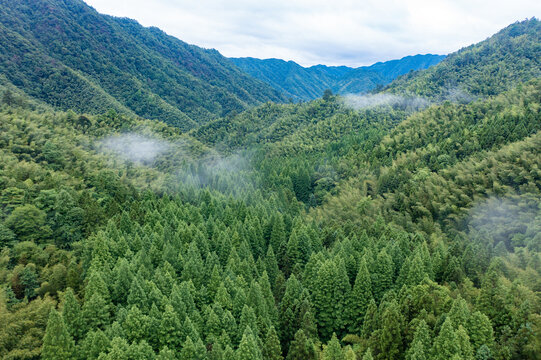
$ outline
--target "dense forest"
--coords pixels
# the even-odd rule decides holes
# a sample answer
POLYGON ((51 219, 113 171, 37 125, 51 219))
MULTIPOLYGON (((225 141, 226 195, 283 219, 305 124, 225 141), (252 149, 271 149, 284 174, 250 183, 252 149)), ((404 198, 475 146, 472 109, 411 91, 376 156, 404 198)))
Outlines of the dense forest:
POLYGON ((215 50, 208 50, 187 44, 155 28, 144 28, 133 20, 102 15, 80 0, 1 0, 0 5, 0 71, 5 77, 2 82, 9 82, 33 97, 41 100, 61 110, 72 110, 84 113, 99 114, 112 109, 123 114, 159 120, 186 130, 214 118, 233 112, 239 112, 252 105, 268 101, 282 101, 284 97, 266 84, 253 78, 241 71, 215 50))
POLYGON ((267 103, 191 126, 190 130, 112 106, 102 113, 78 108, 66 110, 12 81, 3 70, 0 85, 0 359, 93 359, 318 360, 391 359, 492 360, 541 358, 541 135, 540 22, 533 19, 513 24, 490 39, 452 54, 435 67, 402 77, 381 92, 354 102, 327 90, 322 98, 299 104, 267 103), (460 98, 446 96, 449 84, 461 92, 460 98))

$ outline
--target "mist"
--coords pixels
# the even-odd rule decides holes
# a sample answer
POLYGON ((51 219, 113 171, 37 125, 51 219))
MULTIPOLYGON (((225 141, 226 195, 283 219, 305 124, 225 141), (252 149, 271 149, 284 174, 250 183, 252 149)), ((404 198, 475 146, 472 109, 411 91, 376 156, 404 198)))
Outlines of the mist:
POLYGON ((100 145, 105 152, 109 152, 122 159, 140 164, 152 164, 161 155, 168 151, 173 146, 170 142, 145 135, 134 133, 124 133, 126 134, 113 135, 101 141, 100 145))
POLYGON ((345 106, 358 110, 376 107, 391 107, 405 110, 416 111, 424 108, 430 105, 430 102, 424 98, 413 96, 406 97, 393 94, 381 93, 376 94, 368 94, 362 95, 348 94, 343 96, 343 102, 345 106))
POLYGON ((525 194, 521 195, 514 195, 503 197, 491 197, 478 202, 469 210, 469 225, 470 231, 479 234, 484 238, 493 242, 494 246, 503 241, 508 249, 518 246, 524 246, 529 238, 533 238, 541 225, 541 199, 539 195, 531 194, 525 194))

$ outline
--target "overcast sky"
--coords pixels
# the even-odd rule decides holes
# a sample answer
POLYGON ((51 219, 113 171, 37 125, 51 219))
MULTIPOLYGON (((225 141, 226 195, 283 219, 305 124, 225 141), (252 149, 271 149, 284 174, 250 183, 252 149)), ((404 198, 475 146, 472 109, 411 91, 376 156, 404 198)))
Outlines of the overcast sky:
POLYGON ((278 58, 295 61, 304 66, 318 64, 360 66, 420 53, 446 54, 484 39, 511 23, 531 17, 541 18, 541 0, 300 0, 84 0, 101 13, 137 19, 143 26, 157 26, 169 34, 195 45, 219 50, 225 56, 234 57, 278 58))

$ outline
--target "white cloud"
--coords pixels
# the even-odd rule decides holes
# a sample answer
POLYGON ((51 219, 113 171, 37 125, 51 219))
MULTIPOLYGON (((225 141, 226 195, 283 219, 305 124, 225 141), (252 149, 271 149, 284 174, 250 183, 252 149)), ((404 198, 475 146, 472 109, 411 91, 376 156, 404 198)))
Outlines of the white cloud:
POLYGON ((247 56, 262 58, 273 57, 296 61, 306 66, 321 63, 331 65, 365 65, 418 53, 432 53, 445 54, 484 39, 511 23, 528 18, 541 16, 541 3, 537 0, 403 0, 270 0, 266 1, 248 0, 86 0, 102 13, 133 18, 146 26, 155 26, 187 42, 208 48, 215 48, 226 56, 236 57, 247 56))

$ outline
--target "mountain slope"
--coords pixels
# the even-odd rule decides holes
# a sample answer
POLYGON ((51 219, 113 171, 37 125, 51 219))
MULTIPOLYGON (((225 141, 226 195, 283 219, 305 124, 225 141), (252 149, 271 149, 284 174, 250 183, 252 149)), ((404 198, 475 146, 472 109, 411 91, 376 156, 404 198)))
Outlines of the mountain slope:
POLYGON ((425 69, 440 62, 445 56, 428 54, 424 55, 407 56, 401 59, 384 62, 380 62, 370 66, 355 68, 343 66, 332 66, 318 65, 306 68, 292 61, 286 61, 278 59, 267 59, 263 60, 252 58, 230 58, 232 62, 247 73, 259 79, 264 81, 293 99, 298 100, 310 100, 321 96, 325 89, 329 89, 338 94, 365 92, 388 83, 400 75, 405 74, 412 70, 425 69))
POLYGON ((396 93, 408 93, 438 99, 465 95, 469 97, 493 95, 512 88, 518 83, 541 76, 541 22, 533 17, 532 19, 514 23, 482 42, 469 46, 449 55, 446 59, 439 64, 426 70, 403 76, 389 85, 388 91, 396 93))
POLYGON ((97 113, 112 109, 125 113, 133 113, 149 119, 159 119, 185 129, 231 111, 240 111, 251 105, 271 100, 281 101, 281 95, 264 83, 246 75, 215 50, 207 50, 187 44, 154 28, 145 28, 132 20, 101 15, 80 0, 0 0, 0 73, 5 75, 10 82, 30 95, 61 109, 72 109, 84 112, 97 113))

